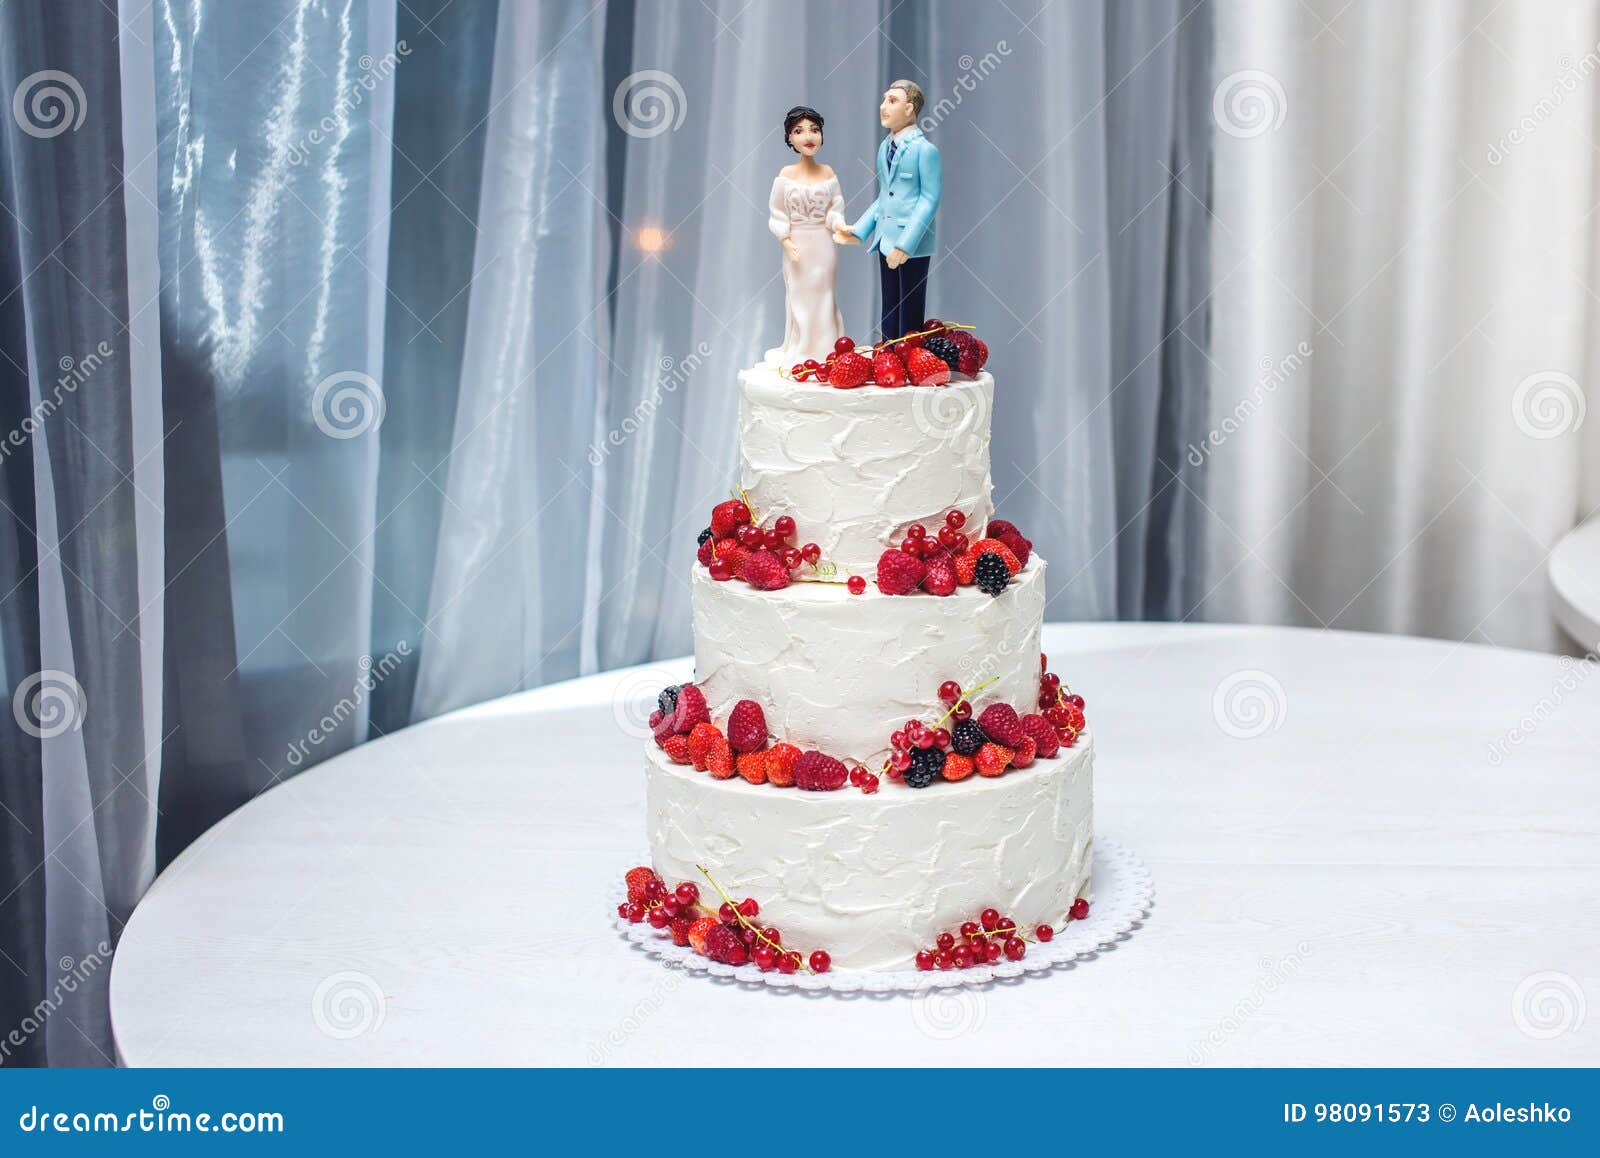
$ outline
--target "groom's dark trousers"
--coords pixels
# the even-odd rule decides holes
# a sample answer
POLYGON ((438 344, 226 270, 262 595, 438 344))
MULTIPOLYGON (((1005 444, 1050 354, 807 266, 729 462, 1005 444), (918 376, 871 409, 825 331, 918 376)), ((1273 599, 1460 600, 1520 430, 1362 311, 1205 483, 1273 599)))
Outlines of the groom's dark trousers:
POLYGON ((879 252, 881 302, 881 338, 885 340, 896 338, 920 328, 923 321, 930 257, 910 257, 896 269, 890 269, 885 255, 879 252))

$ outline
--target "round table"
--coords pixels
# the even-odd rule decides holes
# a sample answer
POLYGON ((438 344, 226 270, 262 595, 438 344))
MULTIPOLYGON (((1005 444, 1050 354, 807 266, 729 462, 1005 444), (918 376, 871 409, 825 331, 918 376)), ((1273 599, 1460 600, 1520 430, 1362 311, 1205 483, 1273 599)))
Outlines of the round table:
POLYGON ((561 1064, 579 1065, 1362 1064, 1600 1063, 1600 1015, 1586 1017, 1588 997, 1600 997, 1600 688, 1589 667, 1546 655, 1400 637, 1259 627, 1108 624, 1047 626, 1052 667, 1086 696, 1097 739, 1096 830, 1133 847, 1155 871, 1156 905, 1142 927, 1112 949, 1070 968, 946 996, 839 997, 775 991, 671 970, 624 941, 613 928, 612 890, 643 850, 641 741, 633 709, 647 689, 689 677, 688 660, 605 674, 504 698, 422 724, 322 763, 236 811, 176 859, 139 905, 115 955, 110 1007, 120 1056, 128 1065, 561 1064))
POLYGON ((1559 624, 1587 651, 1600 650, 1600 518, 1595 518, 1571 531, 1559 541, 1550 556, 1547 572, 1553 598, 1554 611, 1559 624))

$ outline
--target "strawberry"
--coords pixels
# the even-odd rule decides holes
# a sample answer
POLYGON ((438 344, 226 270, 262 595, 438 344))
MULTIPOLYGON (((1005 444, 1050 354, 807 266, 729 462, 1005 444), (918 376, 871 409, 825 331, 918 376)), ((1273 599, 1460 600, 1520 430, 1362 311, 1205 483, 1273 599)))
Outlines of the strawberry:
POLYGON ((1016 747, 1013 754, 1012 765, 1017 768, 1025 768, 1033 764, 1037 751, 1036 741, 1030 736, 1025 735, 1021 742, 1016 747))
POLYGON ((923 561, 897 549, 884 551, 877 564, 877 583, 879 591, 888 595, 904 595, 915 591, 927 573, 927 566, 923 561))
POLYGON ((796 768, 802 753, 796 746, 785 743, 779 743, 766 752, 766 773, 768 781, 776 787, 792 787, 796 781, 796 768))
POLYGON ((716 918, 708 916, 695 919, 689 926, 687 936, 689 944, 697 954, 704 956, 708 953, 707 936, 711 930, 719 926, 720 922, 716 918))
POLYGON ((681 947, 686 947, 690 945, 689 933, 695 919, 685 915, 681 915, 671 920, 669 927, 674 944, 681 947))
POLYGON ((862 385, 873 376, 874 365, 866 357, 853 351, 849 351, 838 355, 829 374, 828 383, 836 388, 847 389, 862 385))
POLYGON ((1044 758, 1052 758, 1058 753, 1060 742, 1055 729, 1042 714, 1029 714, 1021 718, 1021 724, 1027 736, 1035 742, 1038 756, 1044 758))
POLYGON ((724 741, 721 731, 708 721, 696 725, 688 736, 688 752, 696 770, 703 771, 707 770, 707 761, 713 744, 718 741, 724 741))
POLYGON ((969 777, 973 774, 975 767, 973 759, 952 751, 946 754, 945 761, 941 771, 943 778, 949 781, 960 781, 969 777))
POLYGON ((915 385, 942 385, 950 382, 951 372, 948 364, 926 349, 919 347, 910 350, 906 357, 906 364, 909 376, 915 385))
POLYGON ((745 699, 737 702, 730 715, 727 727, 727 737, 734 752, 742 754, 753 753, 766 746, 767 728, 763 710, 756 701, 745 699))
POLYGON ((714 779, 724 780, 732 778, 736 773, 736 767, 732 750, 727 740, 719 734, 710 744, 707 754, 706 769, 714 779))
POLYGON ((791 580, 790 573, 777 553, 764 548, 750 554, 749 558, 743 563, 742 578, 753 587, 763 590, 777 590, 787 587, 791 580))
POLYGON ((735 764, 737 774, 751 784, 763 784, 767 782, 766 762, 767 753, 758 751, 738 755, 735 764))
POLYGON ((679 734, 689 734, 699 723, 709 723, 710 715, 703 692, 693 684, 685 684, 679 691, 674 717, 674 731, 679 734))
POLYGON ((738 526, 752 521, 748 505, 743 500, 729 500, 716 505, 713 510, 710 525, 714 538, 719 540, 732 536, 738 526))
POLYGON ((971 586, 975 580, 976 563, 978 556, 976 552, 969 550, 956 556, 954 561, 957 574, 958 582, 961 586, 971 586))
POLYGON ((948 596, 955 592, 958 582, 958 576, 953 556, 946 551, 936 555, 929 561, 926 574, 921 585, 924 590, 936 596, 948 596))
POLYGON ((1015 553, 1002 541, 993 537, 982 539, 972 545, 971 549, 977 556, 986 553, 994 553, 1000 556, 1013 576, 1020 572, 1023 565, 1015 553))
POLYGON ((730 537, 715 541, 714 559, 727 564, 735 577, 742 577, 743 568, 751 553, 748 549, 738 543, 736 539, 730 537))
POLYGON ((813 749, 804 753, 797 762, 794 770, 796 786, 803 790, 814 791, 833 791, 843 787, 848 778, 848 770, 842 762, 813 749))
POLYGON ((890 348, 877 353, 872 362, 872 380, 881 387, 895 388, 904 386, 908 380, 906 368, 900 357, 890 348))
POLYGON ((993 742, 982 745, 976 757, 975 761, 979 775, 990 778, 1002 776, 1013 757, 1013 750, 993 742))
POLYGON ((689 753, 689 736, 676 734, 667 738, 661 746, 665 753, 675 763, 685 765, 692 763, 692 759, 689 753))
POLYGON ((989 738, 1009 748, 1015 748, 1027 734, 1015 709, 1006 704, 996 703, 989 706, 978 715, 977 720, 980 727, 989 738))
POLYGON ((630 902, 644 903, 646 899, 645 890, 649 884, 657 879, 654 870, 648 866, 639 866, 629 870, 625 875, 628 897, 630 902))

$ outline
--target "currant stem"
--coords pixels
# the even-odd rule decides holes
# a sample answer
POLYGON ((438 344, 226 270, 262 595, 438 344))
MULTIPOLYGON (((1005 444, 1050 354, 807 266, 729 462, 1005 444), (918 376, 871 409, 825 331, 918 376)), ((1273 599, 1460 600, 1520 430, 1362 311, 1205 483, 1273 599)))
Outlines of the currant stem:
MULTIPOLYGON (((703 866, 697 864, 696 867, 713 887, 725 905, 727 904, 741 925, 754 931, 758 939, 779 954, 787 954, 791 951, 766 936, 763 930, 741 912, 738 906, 703 866)), ((796 951, 795 955, 800 958, 800 967, 808 973, 815 973, 805 958, 796 951)))

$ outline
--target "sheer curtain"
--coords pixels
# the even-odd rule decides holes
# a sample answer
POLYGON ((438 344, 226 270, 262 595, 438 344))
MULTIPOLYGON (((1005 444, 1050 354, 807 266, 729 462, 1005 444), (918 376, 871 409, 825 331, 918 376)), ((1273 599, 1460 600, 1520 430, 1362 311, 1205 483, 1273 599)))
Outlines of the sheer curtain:
POLYGON ((1600 70, 1600 12, 1592 2, 1548 4, 1323 2, 1279 6, 1228 1, 1217 6, 1213 381, 1209 439, 1193 448, 1208 477, 1206 616, 1407 632, 1515 646, 1560 647, 1546 597, 1545 560, 1555 540, 1600 505, 1600 436, 1594 416, 1599 308, 1593 279, 1598 250, 1595 73, 1600 70))

